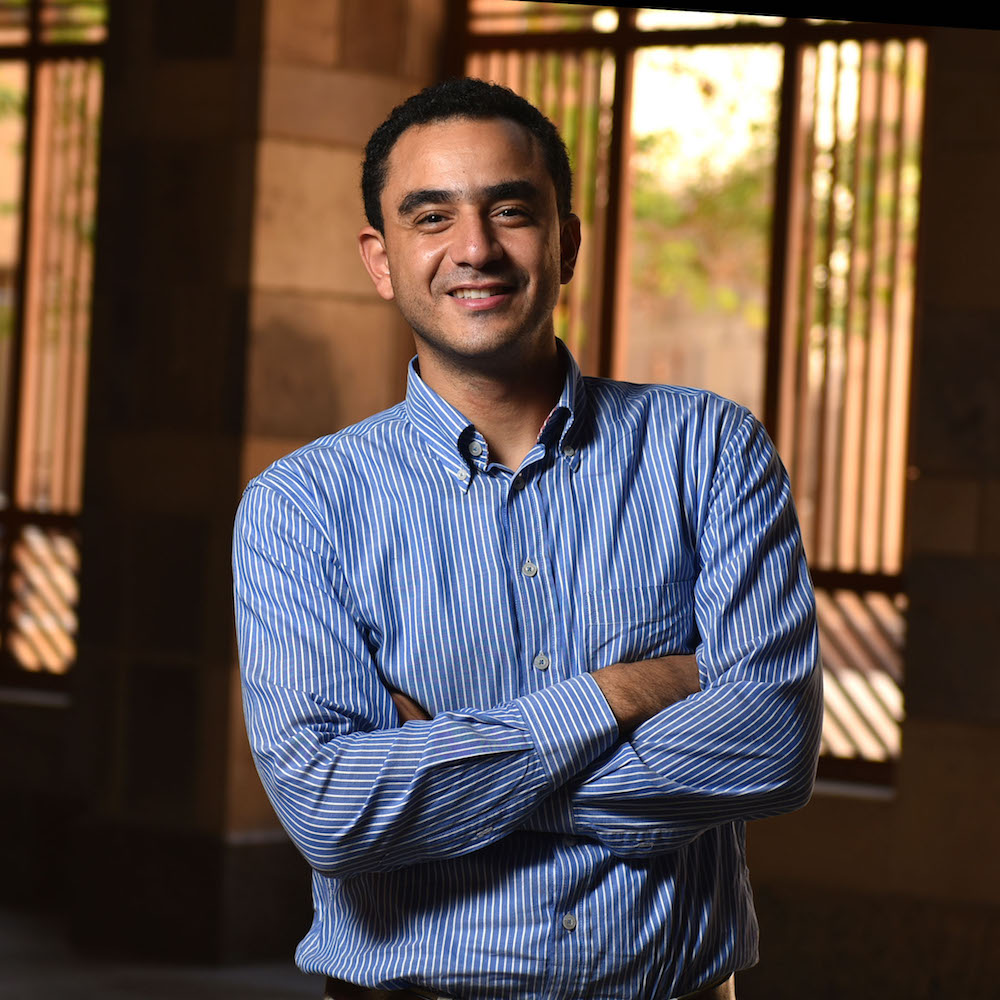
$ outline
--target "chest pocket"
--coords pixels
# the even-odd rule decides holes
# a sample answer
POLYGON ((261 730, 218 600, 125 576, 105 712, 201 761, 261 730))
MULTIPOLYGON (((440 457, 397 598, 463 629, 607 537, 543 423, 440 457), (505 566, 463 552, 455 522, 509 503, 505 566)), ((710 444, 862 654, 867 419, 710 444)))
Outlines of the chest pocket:
POLYGON ((692 652, 697 644, 697 632, 694 621, 694 579, 669 583, 658 587, 604 590, 585 594, 585 636, 590 670, 620 662, 633 662, 663 655, 692 652))

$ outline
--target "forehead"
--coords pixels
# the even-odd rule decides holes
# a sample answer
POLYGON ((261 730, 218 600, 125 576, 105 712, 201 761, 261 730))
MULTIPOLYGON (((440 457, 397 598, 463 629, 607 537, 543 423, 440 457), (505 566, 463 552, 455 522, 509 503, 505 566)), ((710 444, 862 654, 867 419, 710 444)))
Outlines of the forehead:
POLYGON ((458 192, 476 190, 499 182, 520 178, 532 179, 540 189, 554 189, 539 143, 529 131, 518 123, 502 118, 483 119, 451 118, 409 127, 398 139, 387 160, 386 182, 383 191, 384 207, 393 207, 409 192, 424 189, 446 189, 458 192))

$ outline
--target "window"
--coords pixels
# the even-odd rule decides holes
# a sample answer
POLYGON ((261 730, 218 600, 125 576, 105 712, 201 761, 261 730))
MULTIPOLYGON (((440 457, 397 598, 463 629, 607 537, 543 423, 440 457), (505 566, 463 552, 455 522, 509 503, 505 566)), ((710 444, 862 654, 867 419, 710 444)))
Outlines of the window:
POLYGON ((75 660, 79 538, 96 178, 106 7, 104 0, 9 0, 0 3, 0 400, 0 681, 17 685, 58 685, 75 660))
POLYGON ((463 6, 462 64, 450 69, 504 83, 539 105, 565 135, 577 177, 576 210, 583 220, 585 256, 557 314, 557 328, 587 371, 640 381, 666 381, 706 386, 745 403, 763 418, 790 472, 817 591, 826 685, 822 774, 887 780, 899 751, 902 653, 906 604, 901 562, 925 47, 920 28, 732 14, 496 0, 471 0, 463 6))

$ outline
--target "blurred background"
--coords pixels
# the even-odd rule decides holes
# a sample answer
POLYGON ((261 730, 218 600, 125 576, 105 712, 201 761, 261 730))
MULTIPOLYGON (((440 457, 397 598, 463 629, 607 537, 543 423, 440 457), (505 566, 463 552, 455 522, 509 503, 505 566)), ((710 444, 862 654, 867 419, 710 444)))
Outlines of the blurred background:
MULTIPOLYGON (((473 74, 509 85, 540 106, 563 130, 576 171, 575 208, 585 227, 581 264, 557 311, 557 327, 587 373, 708 387, 743 402, 764 420, 790 472, 817 591, 826 680, 826 716, 818 793, 803 812, 751 825, 748 847, 762 930, 762 965, 740 978, 740 997, 996 997, 1000 934, 1000 662, 1000 197, 1000 33, 962 28, 498 0, 0 0, 0 931, 0 956, 25 979, 0 979, 0 994, 27 997, 29 971, 60 955, 220 967, 272 959, 286 964, 311 915, 307 869, 274 821, 245 747, 232 623, 229 553, 232 516, 246 480, 285 452, 400 400, 412 343, 393 307, 376 298, 357 256, 360 156, 369 132, 408 94, 446 75, 473 74)), ((260 975, 242 981, 241 996, 269 988, 260 975)))

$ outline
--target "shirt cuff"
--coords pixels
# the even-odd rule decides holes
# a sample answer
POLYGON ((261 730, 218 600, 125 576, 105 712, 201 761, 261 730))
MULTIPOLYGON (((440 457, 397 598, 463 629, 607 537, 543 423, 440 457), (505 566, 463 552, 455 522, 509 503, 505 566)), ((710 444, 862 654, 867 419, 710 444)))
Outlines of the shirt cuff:
POLYGON ((522 715, 553 788, 560 787, 616 742, 619 734, 617 722, 596 681, 588 672, 520 698, 514 703, 522 715))

